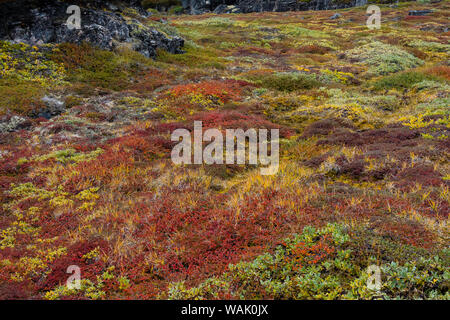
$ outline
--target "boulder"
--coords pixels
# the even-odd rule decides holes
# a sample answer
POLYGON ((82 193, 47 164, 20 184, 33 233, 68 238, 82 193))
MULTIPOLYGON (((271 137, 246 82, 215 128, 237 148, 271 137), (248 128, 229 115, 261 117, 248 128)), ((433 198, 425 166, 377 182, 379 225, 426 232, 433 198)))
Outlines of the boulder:
POLYGON ((35 117, 40 117, 44 118, 49 119, 55 116, 59 115, 65 111, 65 103, 62 101, 54 97, 44 96, 41 100, 41 101, 45 106, 45 108, 43 108, 36 112, 31 115, 35 117))
POLYGON ((228 5, 222 4, 215 8, 214 13, 218 14, 233 13, 242 13, 241 8, 238 7, 234 5, 228 5))
POLYGON ((341 17, 342 17, 342 15, 338 13, 336 13, 330 17, 330 19, 334 19, 332 20, 337 19, 341 17))

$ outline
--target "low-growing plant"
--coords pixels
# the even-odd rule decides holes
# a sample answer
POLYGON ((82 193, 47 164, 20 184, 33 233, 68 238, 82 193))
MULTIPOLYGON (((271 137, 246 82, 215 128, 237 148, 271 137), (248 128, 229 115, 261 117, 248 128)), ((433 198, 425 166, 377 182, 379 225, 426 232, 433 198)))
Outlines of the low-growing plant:
POLYGON ((345 52, 345 57, 351 60, 355 60, 360 63, 368 66, 368 72, 372 75, 384 75, 401 71, 419 66, 423 64, 423 61, 409 53, 399 47, 376 41, 373 41, 345 52))
POLYGON ((313 74, 295 73, 275 73, 273 74, 265 75, 258 79, 253 82, 260 85, 263 87, 280 91, 285 91, 289 92, 301 90, 310 89, 321 86, 322 84, 317 78, 317 76, 313 74))
POLYGON ((241 299, 255 298, 262 299, 369 299, 380 297, 387 299, 416 299, 420 298, 447 299, 449 295, 445 289, 448 272, 445 267, 445 261, 438 255, 431 258, 420 257, 402 264, 394 262, 381 266, 381 286, 379 291, 368 286, 368 266, 378 262, 374 252, 369 252, 368 260, 364 261, 355 259, 362 253, 353 251, 350 244, 356 240, 349 228, 343 225, 330 224, 320 229, 306 227, 301 234, 285 240, 274 252, 261 255, 252 261, 229 265, 228 270, 222 276, 208 279, 196 287, 187 288, 184 282, 173 283, 169 289, 170 299, 214 299, 226 297, 241 299), (431 269, 423 268, 428 264, 431 269))
POLYGON ((409 72, 404 72, 392 75, 386 76, 374 82, 374 87, 376 90, 402 89, 408 89, 421 82, 428 80, 438 80, 437 78, 428 75, 421 72, 415 71, 407 71, 409 72))

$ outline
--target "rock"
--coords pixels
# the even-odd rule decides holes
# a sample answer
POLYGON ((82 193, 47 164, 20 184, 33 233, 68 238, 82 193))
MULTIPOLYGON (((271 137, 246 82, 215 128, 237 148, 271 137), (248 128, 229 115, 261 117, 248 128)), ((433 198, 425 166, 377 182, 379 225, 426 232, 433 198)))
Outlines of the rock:
POLYGON ((119 8, 115 5, 108 2, 107 4, 106 2, 106 6, 108 10, 113 12, 118 11, 119 11, 119 8))
POLYGON ((152 57, 156 56, 156 49, 161 48, 171 53, 184 53, 181 49, 184 45, 184 39, 178 37, 174 37, 171 39, 168 38, 163 34, 155 29, 146 28, 146 27, 136 20, 131 24, 129 25, 130 29, 130 33, 133 39, 133 40, 129 42, 133 42, 133 48, 137 51, 148 57, 152 57))
POLYGON ((450 30, 449 29, 447 26, 443 25, 437 25, 433 24, 431 25, 427 25, 420 27, 420 30, 423 31, 431 31, 439 33, 446 33, 450 30))
POLYGON ((327 10, 367 5, 367 0, 352 0, 346 1, 324 0, 299 1, 297 0, 210 0, 182 0, 182 4, 186 11, 192 14, 200 14, 208 12, 213 12, 218 14, 227 13, 244 13, 268 11, 281 12, 303 10, 327 10))
POLYGON ((65 102, 61 101, 56 98, 47 96, 44 96, 41 100, 41 101, 46 107, 41 109, 33 114, 34 117, 40 117, 44 118, 49 119, 55 116, 59 115, 65 111, 65 102))
POLYGON ((329 18, 331 19, 337 19, 341 17, 342 17, 342 15, 338 13, 336 13, 329 18))
POLYGON ((429 15, 427 14, 434 12, 431 10, 411 10, 413 11, 409 11, 409 16, 422 16, 429 15))
MULTIPOLYGON (((36 2, 32 0, 18 0, 4 3, 0 3, 0 20, 5 27, 0 29, 0 39, 26 43, 35 45, 39 43, 62 43, 66 42, 80 44, 85 41, 102 49, 111 50, 122 44, 131 43, 133 48, 147 57, 155 57, 157 48, 161 48, 173 53, 183 53, 184 39, 177 37, 169 38, 154 28, 150 28, 135 20, 127 21, 117 12, 105 11, 109 9, 116 10, 117 6, 102 2, 95 7, 96 1, 90 1, 88 7, 81 7, 81 29, 69 29, 66 23, 69 16, 66 12, 68 5, 61 2, 47 1, 36 2), (99 10, 99 8, 106 5, 106 10, 99 10)), ((133 0, 126 3, 134 4, 133 0)))
POLYGON ((191 0, 188 6, 190 14, 202 14, 210 11, 211 8, 210 7, 206 0, 191 0))
POLYGON ((3 116, 0 120, 0 134, 4 134, 9 132, 13 132, 23 128, 27 127, 28 121, 26 118, 14 115, 15 116, 3 116))
POLYGON ((281 12, 297 10, 297 6, 298 4, 296 0, 285 0, 269 1, 265 1, 239 0, 237 5, 240 7, 243 12, 257 12, 268 11, 281 12))
POLYGON ((218 14, 231 13, 240 13, 242 12, 240 8, 234 5, 226 5, 222 4, 224 5, 219 5, 219 6, 215 8, 214 13, 218 14))
POLYGON ((213 13, 217 14, 230 13, 229 11, 228 13, 228 6, 224 4, 222 4, 218 6, 214 9, 213 13))

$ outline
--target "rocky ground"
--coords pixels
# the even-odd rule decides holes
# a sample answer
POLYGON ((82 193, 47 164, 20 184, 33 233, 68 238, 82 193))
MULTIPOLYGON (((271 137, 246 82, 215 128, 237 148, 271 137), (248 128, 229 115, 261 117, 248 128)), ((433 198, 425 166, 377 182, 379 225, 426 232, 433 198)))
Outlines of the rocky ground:
POLYGON ((0 39, 12 41, 16 43, 25 43, 31 45, 40 45, 50 43, 71 43, 80 44, 87 42, 101 49, 110 50, 114 48, 127 47, 140 53, 147 57, 156 57, 156 49, 162 49, 172 53, 182 53, 184 42, 180 37, 168 37, 154 28, 146 26, 141 22, 149 15, 140 7, 126 7, 122 10, 108 2, 109 6, 89 4, 91 5, 81 6, 80 13, 82 17, 82 24, 79 28, 71 28, 67 27, 67 21, 70 16, 67 12, 68 4, 64 2, 49 1, 18 0, 20 1, 10 1, 0 4, 0 16, 3 25, 0 29, 0 39), (128 12, 128 15, 122 14, 128 12))
POLYGON ((0 299, 34 298, 39 299, 242 299, 274 298, 279 299, 448 299, 450 171, 449 162, 450 145, 448 0, 435 3, 382 5, 381 30, 368 30, 365 7, 339 10, 188 15, 143 14, 139 9, 85 8, 87 27, 79 34, 66 33, 54 22, 63 17, 59 6, 27 13, 27 19, 42 19, 43 23, 17 26, 10 19, 0 42, 0 299), (178 128, 192 129, 194 119, 211 128, 280 128, 280 169, 275 176, 261 176, 259 168, 250 165, 204 166, 175 166, 169 157, 173 146, 169 133, 178 128), (382 268, 382 288, 377 292, 367 287, 367 267, 374 264, 382 268), (80 290, 65 287, 68 265, 81 267, 82 284, 80 290), (99 40, 97 30, 105 31, 99 40))
POLYGON ((191 14, 200 14, 209 12, 213 12, 218 14, 229 13, 245 13, 271 11, 274 12, 299 11, 312 10, 327 10, 345 8, 365 5, 369 2, 366 0, 307 0, 302 1, 292 0, 207 0, 182 0, 181 3, 184 9, 191 14))

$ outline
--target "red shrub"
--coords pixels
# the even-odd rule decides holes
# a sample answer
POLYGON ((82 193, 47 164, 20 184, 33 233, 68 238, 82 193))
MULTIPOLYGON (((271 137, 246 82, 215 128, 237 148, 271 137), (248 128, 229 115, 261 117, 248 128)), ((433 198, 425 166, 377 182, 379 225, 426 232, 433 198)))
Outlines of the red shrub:
POLYGON ((316 264, 326 259, 330 256, 335 252, 335 248, 332 246, 332 242, 329 233, 321 237, 317 242, 312 245, 308 245, 304 242, 300 242, 296 244, 292 251, 292 255, 285 258, 290 261, 295 261, 294 269, 298 270, 302 268, 307 265, 316 264))
POLYGON ((69 247, 67 255, 64 256, 57 259, 50 265, 51 271, 40 286, 44 290, 50 290, 61 284, 65 283, 70 275, 66 273, 67 269, 70 265, 76 265, 80 267, 81 271, 81 277, 84 279, 88 279, 96 281, 96 276, 102 274, 106 266, 105 262, 101 259, 98 258, 90 261, 82 258, 82 257, 99 246, 100 252, 107 254, 108 252, 108 243, 103 240, 93 240, 87 241, 79 242, 69 247))
POLYGON ((240 101, 242 98, 243 91, 246 87, 253 86, 253 85, 245 81, 231 80, 227 80, 223 81, 208 81, 197 83, 176 86, 167 92, 171 96, 175 97, 179 97, 186 96, 192 94, 200 94, 204 96, 217 98, 221 103, 225 103, 231 101, 240 101))
POLYGON ((247 115, 234 111, 213 111, 209 112, 205 112, 197 114, 188 119, 188 123, 193 123, 193 121, 201 121, 204 129, 210 128, 235 129, 239 128, 246 130, 251 128, 260 129, 280 129, 280 137, 289 137, 294 133, 293 130, 283 127, 266 120, 259 116, 251 115, 247 115))
POLYGON ((403 190, 408 190, 413 187, 416 183, 425 186, 441 186, 444 182, 440 173, 434 170, 433 166, 427 165, 416 165, 413 167, 407 168, 404 170, 399 172, 394 178, 396 182, 397 187, 403 190))
POLYGON ((372 225, 383 235, 390 238, 394 241, 399 241, 413 246, 427 248, 431 247, 433 244, 434 237, 432 233, 426 229, 423 225, 409 220, 404 220, 394 221, 391 219, 387 219, 389 220, 378 221, 372 225))
POLYGON ((435 76, 442 77, 448 80, 450 80, 450 68, 449 66, 441 65, 439 66, 437 66, 429 68, 424 71, 427 74, 433 75, 435 76))

